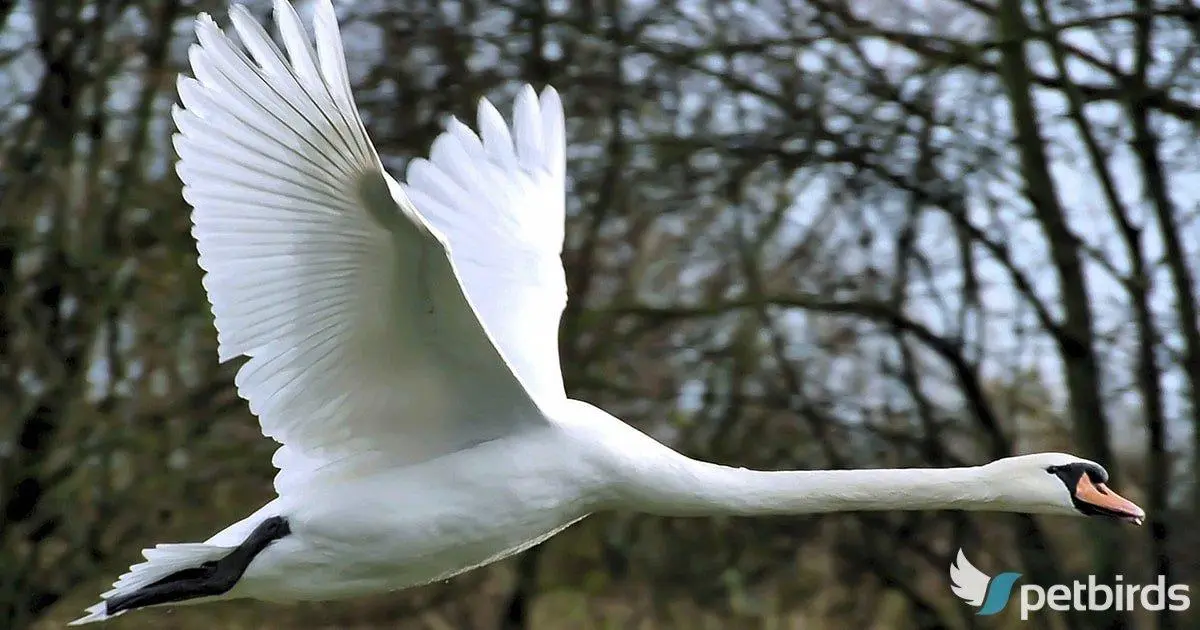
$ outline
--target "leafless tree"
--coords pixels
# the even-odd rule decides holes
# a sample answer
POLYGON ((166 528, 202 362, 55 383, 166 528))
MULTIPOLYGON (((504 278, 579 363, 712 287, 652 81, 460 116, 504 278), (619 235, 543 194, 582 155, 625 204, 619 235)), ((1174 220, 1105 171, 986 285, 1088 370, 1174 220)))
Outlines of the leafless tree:
MULTIPOLYGON (((389 3, 358 0, 340 7, 356 96, 370 132, 394 172, 426 151, 447 113, 469 118, 480 95, 506 103, 519 82, 551 83, 562 91, 570 120, 567 267, 571 296, 560 337, 567 388, 697 457, 764 468, 962 465, 1029 450, 1063 449, 1103 461, 1151 514, 1146 531, 1022 516, 922 513, 716 521, 600 516, 505 564, 359 612, 354 603, 305 608, 284 626, 363 623, 533 628, 552 591, 584 592, 592 620, 634 610, 645 622, 678 625, 679 604, 744 628, 794 618, 807 626, 977 627, 972 611, 950 600, 944 572, 959 545, 1043 584, 1087 573, 1200 580, 1200 538, 1183 524, 1200 513, 1200 333, 1195 178, 1200 166, 1200 9, 1179 0, 938 0, 927 2, 796 0, 652 3, 441 0, 389 3)), ((204 516, 186 498, 203 487, 266 494, 269 448, 230 387, 234 365, 219 367, 169 143, 174 77, 184 66, 192 16, 203 9, 224 20, 223 2, 139 1, 0 2, 0 155, 0 617, 20 628, 162 531, 203 535, 254 502, 247 496, 204 516)), ((1110 611, 1031 620, 1045 628, 1183 627, 1190 619, 1168 610, 1149 618, 1110 611)), ((248 613, 237 606, 206 611, 205 620, 248 613)), ((265 20, 269 2, 250 6, 265 20)))

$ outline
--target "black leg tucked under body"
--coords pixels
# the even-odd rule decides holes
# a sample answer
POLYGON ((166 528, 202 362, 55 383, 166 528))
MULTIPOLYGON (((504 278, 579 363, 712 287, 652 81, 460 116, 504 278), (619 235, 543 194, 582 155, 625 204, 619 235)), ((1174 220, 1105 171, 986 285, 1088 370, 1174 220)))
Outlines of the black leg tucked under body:
POLYGON ((205 562, 198 566, 177 571, 126 595, 117 595, 106 600, 106 614, 111 615, 132 609, 224 594, 229 591, 242 576, 253 558, 273 542, 287 536, 291 531, 288 522, 283 517, 275 516, 262 521, 249 535, 243 543, 219 560, 205 562))

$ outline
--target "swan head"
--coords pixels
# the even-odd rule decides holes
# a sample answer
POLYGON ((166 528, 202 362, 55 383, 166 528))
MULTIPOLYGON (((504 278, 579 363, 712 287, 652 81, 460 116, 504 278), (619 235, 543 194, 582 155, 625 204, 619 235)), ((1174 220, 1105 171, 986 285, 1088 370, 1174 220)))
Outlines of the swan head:
POLYGON ((1145 513, 1141 508, 1108 488, 1109 475, 1103 467, 1095 462, 1064 453, 1039 453, 1001 459, 983 466, 989 477, 999 485, 1006 500, 1013 502, 1022 511, 1033 513, 1082 515, 1117 519, 1139 525, 1144 521, 1145 513))

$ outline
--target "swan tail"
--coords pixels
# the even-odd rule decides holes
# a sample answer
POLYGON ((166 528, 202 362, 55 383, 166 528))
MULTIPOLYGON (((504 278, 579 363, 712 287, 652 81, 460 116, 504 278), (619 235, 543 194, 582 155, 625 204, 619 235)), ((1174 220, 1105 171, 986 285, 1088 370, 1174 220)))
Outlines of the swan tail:
POLYGON ((146 561, 133 566, 115 582, 112 589, 102 594, 100 602, 86 609, 87 614, 69 623, 73 626, 108 620, 134 609, 220 597, 233 588, 255 556, 273 542, 289 534, 290 529, 285 518, 274 516, 263 520, 239 546, 229 547, 202 543, 164 544, 142 551, 146 561))
POLYGON ((74 621, 68 625, 80 625, 107 620, 123 614, 127 610, 112 610, 110 602, 119 601, 148 587, 164 582, 172 576, 220 559, 229 553, 232 549, 196 543, 179 544, 160 544, 153 548, 145 549, 142 553, 146 561, 134 565, 115 582, 112 589, 101 594, 102 601, 86 609, 88 614, 74 621))

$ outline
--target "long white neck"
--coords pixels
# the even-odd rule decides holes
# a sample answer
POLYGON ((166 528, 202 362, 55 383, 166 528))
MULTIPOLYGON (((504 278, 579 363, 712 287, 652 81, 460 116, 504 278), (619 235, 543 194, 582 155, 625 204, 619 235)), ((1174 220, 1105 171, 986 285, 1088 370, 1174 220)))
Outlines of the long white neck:
POLYGON ((724 514, 745 515, 796 514, 880 510, 926 510, 947 509, 964 510, 1001 509, 995 483, 990 483, 988 470, 982 467, 795 471, 757 471, 706 463, 674 454, 660 459, 627 478, 618 490, 621 504, 660 515, 687 516, 724 514))

